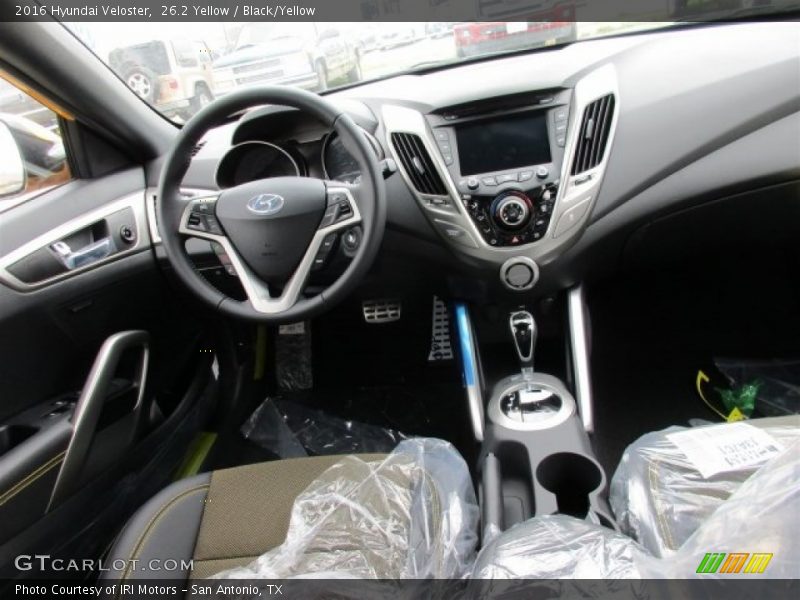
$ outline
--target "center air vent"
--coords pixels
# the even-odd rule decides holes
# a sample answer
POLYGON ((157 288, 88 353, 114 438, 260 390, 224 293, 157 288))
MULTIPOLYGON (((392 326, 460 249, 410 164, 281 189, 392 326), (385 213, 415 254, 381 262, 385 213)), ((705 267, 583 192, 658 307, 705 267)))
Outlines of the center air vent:
POLYGON ((391 140, 404 169, 415 188, 421 193, 431 195, 446 195, 447 191, 441 178, 435 168, 431 158, 419 136, 407 133, 391 133, 391 140))
POLYGON ((571 175, 575 175, 593 168, 602 161, 610 132, 615 100, 612 93, 589 104, 584 111, 581 123, 571 171, 571 175))

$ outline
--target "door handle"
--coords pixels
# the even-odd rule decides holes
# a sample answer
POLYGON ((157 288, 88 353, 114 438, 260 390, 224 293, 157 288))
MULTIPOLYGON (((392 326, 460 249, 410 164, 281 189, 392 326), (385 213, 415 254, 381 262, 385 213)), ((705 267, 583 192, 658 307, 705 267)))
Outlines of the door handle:
POLYGON ((103 259, 111 255, 116 249, 112 237, 106 237, 73 251, 65 241, 58 241, 51 245, 51 248, 56 254, 68 270, 73 270, 93 263, 103 259))

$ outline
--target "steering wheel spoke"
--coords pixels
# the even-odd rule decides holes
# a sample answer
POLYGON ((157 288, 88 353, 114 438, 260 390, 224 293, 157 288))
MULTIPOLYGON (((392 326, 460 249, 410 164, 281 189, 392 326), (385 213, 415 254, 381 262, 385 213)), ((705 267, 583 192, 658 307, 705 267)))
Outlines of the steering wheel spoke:
POLYGON ((287 282, 279 296, 273 296, 268 285, 249 268, 223 230, 214 212, 219 195, 214 194, 191 199, 184 209, 180 224, 179 231, 184 236, 204 239, 220 246, 234 273, 238 278, 253 309, 264 315, 276 315, 294 307, 304 290, 313 269, 323 264, 332 245, 330 241, 337 233, 361 223, 361 213, 357 199, 358 187, 326 182, 326 209, 321 222, 298 266, 287 282))

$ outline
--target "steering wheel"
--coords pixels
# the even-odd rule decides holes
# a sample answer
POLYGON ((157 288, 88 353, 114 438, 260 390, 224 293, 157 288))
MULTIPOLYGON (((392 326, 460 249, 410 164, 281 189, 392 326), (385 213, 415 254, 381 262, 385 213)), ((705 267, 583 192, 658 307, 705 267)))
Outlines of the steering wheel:
POLYGON ((345 297, 361 280, 373 262, 382 240, 386 216, 385 188, 381 170, 369 142, 352 119, 319 96, 296 88, 265 86, 235 91, 207 105, 185 124, 165 159, 158 186, 156 213, 165 252, 178 277, 201 299, 225 315, 270 323, 282 323, 303 320, 320 313, 345 297), (306 177, 279 177, 253 181, 218 192, 187 200, 180 192, 180 184, 190 164, 192 149, 208 130, 229 120, 230 116, 251 107, 266 104, 289 106, 305 112, 335 131, 346 148, 361 166, 361 182, 354 185, 306 177), (246 293, 247 301, 238 301, 217 290, 196 270, 184 249, 187 237, 202 238, 218 244, 227 256, 246 293), (358 225, 363 229, 362 239, 348 267, 334 283, 315 296, 304 297, 303 293, 316 259, 334 243, 337 233, 358 225))

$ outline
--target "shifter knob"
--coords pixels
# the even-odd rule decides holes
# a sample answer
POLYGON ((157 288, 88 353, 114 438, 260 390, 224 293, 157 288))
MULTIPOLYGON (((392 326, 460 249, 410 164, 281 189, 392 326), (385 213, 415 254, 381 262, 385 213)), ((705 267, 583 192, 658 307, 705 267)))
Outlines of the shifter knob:
POLYGON ((509 319, 509 323, 512 336, 523 370, 527 368, 533 369, 534 351, 538 332, 534 317, 530 312, 523 310, 511 312, 509 319))

